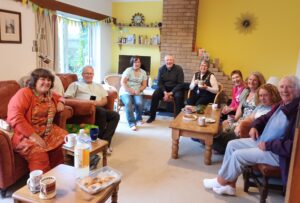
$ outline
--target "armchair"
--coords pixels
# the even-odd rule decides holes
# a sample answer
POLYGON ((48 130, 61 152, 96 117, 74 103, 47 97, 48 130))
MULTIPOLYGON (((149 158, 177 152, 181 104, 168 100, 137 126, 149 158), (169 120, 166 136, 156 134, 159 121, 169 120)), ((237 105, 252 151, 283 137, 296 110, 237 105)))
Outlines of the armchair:
MULTIPOLYGON (((14 153, 10 137, 6 132, 0 130, 0 184, 1 196, 5 198, 7 188, 12 185, 29 172, 28 168, 27 163, 23 158, 16 153, 14 153)), ((1 100, 0 109, 0 119, 6 119, 7 115, 7 107, 9 102, 11 98, 20 88, 19 84, 16 81, 11 80, 7 81, 0 81, 0 96, 1 100)), ((67 119, 72 116, 72 108, 66 106, 64 111, 56 115, 55 119, 55 123, 61 127, 64 128, 67 119)))
MULTIPOLYGON (((96 107, 92 104, 87 101, 75 99, 66 99, 66 105, 67 105, 72 107, 74 112, 73 116, 69 119, 68 119, 67 123, 80 124, 82 123, 93 124, 95 123, 95 119, 96 107)), ((76 74, 64 73, 60 73, 62 74, 56 74, 61 80, 65 90, 67 89, 69 85, 73 82, 78 81, 78 78, 76 74)), ((105 107, 106 108, 110 110, 113 110, 114 106, 114 101, 118 96, 117 92, 115 90, 109 89, 108 90, 107 103, 105 107)))

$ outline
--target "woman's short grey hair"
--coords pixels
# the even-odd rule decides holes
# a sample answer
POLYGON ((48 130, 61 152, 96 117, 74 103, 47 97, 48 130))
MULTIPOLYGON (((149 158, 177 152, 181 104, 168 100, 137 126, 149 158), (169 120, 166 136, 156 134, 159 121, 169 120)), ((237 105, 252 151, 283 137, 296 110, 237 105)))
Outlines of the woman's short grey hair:
POLYGON ((281 79, 279 83, 285 80, 291 82, 295 89, 294 95, 295 93, 296 97, 300 96, 300 81, 298 77, 293 75, 288 75, 290 76, 285 76, 281 79))

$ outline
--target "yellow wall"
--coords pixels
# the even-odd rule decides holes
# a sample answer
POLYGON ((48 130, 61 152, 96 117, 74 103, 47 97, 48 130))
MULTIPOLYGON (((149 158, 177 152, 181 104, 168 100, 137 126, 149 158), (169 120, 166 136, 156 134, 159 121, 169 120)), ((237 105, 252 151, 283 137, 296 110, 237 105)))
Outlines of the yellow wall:
MULTIPOLYGON (((162 21, 162 2, 141 2, 143 3, 133 2, 135 3, 129 2, 124 3, 118 2, 114 2, 112 8, 112 13, 113 17, 117 18, 117 22, 129 24, 133 15, 138 12, 143 14, 145 18, 145 24, 148 24, 162 21)), ((124 46, 120 49, 116 42, 118 41, 118 37, 121 33, 117 27, 113 27, 113 39, 112 68, 112 72, 117 73, 118 67, 118 55, 130 55, 151 56, 151 74, 152 78, 156 77, 158 69, 160 65, 160 52, 158 47, 148 46, 124 46)), ((125 31, 123 31, 123 35, 136 34, 136 36, 141 35, 153 36, 154 35, 159 34, 159 29, 151 28, 125 28, 125 31)))
POLYGON ((295 74, 300 45, 300 0, 294 0, 285 1, 279 0, 253 0, 249 1, 241 0, 201 0, 199 4, 197 38, 197 47, 203 47, 209 52, 212 58, 218 57, 225 73, 228 74, 234 69, 238 68, 242 70, 243 74, 246 76, 251 72, 255 70, 261 71, 267 79, 271 75, 275 75, 280 77, 289 74, 295 74), (257 23, 256 29, 251 33, 246 35, 238 32, 235 27, 235 23, 242 13, 250 12, 256 17, 257 23))

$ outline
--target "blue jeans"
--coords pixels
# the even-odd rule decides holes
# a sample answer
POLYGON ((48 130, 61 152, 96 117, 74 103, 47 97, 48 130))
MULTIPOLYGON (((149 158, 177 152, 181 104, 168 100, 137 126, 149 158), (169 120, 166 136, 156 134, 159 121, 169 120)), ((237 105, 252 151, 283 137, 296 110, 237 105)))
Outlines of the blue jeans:
POLYGON ((132 95, 124 94, 120 96, 120 97, 125 106, 125 111, 127 120, 130 127, 135 126, 137 121, 141 121, 142 119, 143 104, 143 100, 142 95, 132 95), (134 116, 134 110, 136 114, 136 119, 134 116))

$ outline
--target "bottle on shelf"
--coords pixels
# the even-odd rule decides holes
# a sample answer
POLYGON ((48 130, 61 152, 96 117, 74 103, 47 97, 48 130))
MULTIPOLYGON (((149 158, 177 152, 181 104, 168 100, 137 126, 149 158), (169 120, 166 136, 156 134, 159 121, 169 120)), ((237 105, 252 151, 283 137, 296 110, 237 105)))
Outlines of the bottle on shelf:
POLYGON ((90 149, 90 145, 86 143, 82 142, 82 139, 83 141, 85 135, 84 130, 85 129, 80 129, 79 132, 74 150, 74 164, 76 171, 76 177, 80 177, 80 178, 88 175, 89 173, 89 165, 90 149))

